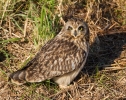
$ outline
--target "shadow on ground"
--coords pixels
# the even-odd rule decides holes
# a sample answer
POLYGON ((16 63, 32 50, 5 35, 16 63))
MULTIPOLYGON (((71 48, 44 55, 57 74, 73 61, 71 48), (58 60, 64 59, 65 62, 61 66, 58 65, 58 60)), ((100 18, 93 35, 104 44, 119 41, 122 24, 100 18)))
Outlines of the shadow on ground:
POLYGON ((84 74, 86 69, 86 73, 88 73, 90 75, 95 74, 96 71, 95 71, 97 67, 100 71, 101 70, 105 68, 103 67, 99 67, 102 66, 107 65, 109 66, 114 63, 114 62, 116 59, 120 59, 124 57, 125 57, 126 53, 125 55, 126 51, 126 33, 120 33, 115 34, 107 35, 100 36, 98 37, 100 41, 99 47, 94 41, 94 45, 93 43, 90 47, 90 52, 85 66, 83 70, 84 74))

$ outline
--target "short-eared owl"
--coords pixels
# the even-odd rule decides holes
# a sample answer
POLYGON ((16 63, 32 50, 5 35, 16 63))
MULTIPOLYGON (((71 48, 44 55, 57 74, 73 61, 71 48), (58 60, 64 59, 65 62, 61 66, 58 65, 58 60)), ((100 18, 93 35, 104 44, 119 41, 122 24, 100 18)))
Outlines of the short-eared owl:
POLYGON ((89 47, 89 30, 87 25, 83 20, 75 19, 69 19, 64 26, 57 36, 56 36, 51 40, 46 43, 40 50, 32 60, 24 66, 24 68, 17 71, 11 74, 10 77, 11 81, 19 85, 23 84, 27 82, 39 82, 43 81, 47 79, 51 79, 58 84, 61 88, 66 86, 69 85, 78 74, 84 66, 85 63, 88 55, 89 47))

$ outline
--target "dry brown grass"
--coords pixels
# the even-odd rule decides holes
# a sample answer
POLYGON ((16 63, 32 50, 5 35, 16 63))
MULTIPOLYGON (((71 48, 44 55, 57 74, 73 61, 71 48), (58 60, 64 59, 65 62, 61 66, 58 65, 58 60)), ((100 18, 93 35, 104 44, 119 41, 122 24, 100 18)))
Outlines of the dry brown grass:
MULTIPOLYGON (((78 17, 86 21, 89 25, 91 34, 90 39, 90 51, 88 59, 85 67, 74 81, 72 84, 72 88, 66 91, 60 90, 56 84, 47 81, 42 83, 28 84, 21 86, 17 86, 7 81, 7 75, 23 66, 24 62, 26 63, 28 59, 36 53, 38 49, 34 44, 33 39, 35 32, 35 28, 33 20, 28 18, 24 20, 19 17, 15 20, 18 20, 22 27, 23 31, 20 30, 15 24, 10 17, 1 18, 0 37, 0 41, 7 40, 11 38, 16 38, 10 42, 6 41, 2 42, 0 46, 0 100, 16 100, 20 99, 25 100, 41 100, 45 99, 46 100, 50 99, 55 100, 125 100, 126 98, 126 39, 126 0, 86 0, 88 1, 81 0, 75 1, 77 0, 59 0, 60 5, 56 6, 56 8, 60 6, 61 10, 57 9, 56 14, 62 15, 61 23, 63 23, 62 17, 65 21, 69 18, 74 17, 78 17)), ((10 9, 5 7, 4 11, 0 14, 4 14, 10 9)), ((40 10, 41 9, 37 2, 38 1, 34 2, 40 10)), ((56 28, 56 34, 59 29, 61 28, 56 28)), ((22 5, 27 8, 26 5, 22 5)), ((9 11, 13 14, 14 12, 9 11)))

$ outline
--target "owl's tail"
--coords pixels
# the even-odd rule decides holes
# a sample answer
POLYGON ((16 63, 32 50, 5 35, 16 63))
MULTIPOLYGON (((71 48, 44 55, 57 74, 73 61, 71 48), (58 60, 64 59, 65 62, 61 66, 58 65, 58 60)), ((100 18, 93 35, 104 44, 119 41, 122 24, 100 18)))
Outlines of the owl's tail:
POLYGON ((25 70, 19 70, 15 72, 11 74, 10 73, 9 80, 13 83, 14 83, 18 85, 22 85, 22 84, 26 83, 25 76, 25 70))

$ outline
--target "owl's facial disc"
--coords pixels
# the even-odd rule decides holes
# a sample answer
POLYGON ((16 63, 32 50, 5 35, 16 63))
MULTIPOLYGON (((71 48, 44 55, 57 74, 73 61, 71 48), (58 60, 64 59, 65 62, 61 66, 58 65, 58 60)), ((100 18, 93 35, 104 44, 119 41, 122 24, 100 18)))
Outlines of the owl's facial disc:
POLYGON ((69 25, 67 29, 71 34, 74 38, 80 37, 78 36, 82 35, 83 32, 84 34, 84 26, 74 27, 70 26, 69 25))

